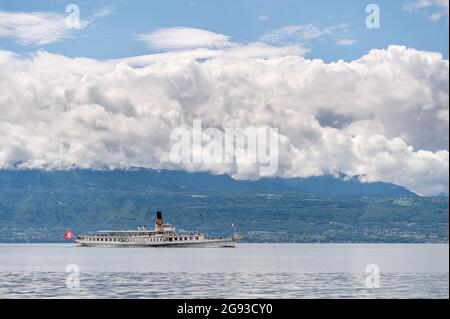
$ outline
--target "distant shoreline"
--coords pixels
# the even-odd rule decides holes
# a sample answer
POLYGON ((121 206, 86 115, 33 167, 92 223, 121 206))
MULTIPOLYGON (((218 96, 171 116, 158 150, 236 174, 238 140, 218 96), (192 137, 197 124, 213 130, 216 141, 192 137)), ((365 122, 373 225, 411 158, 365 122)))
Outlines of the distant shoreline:
MULTIPOLYGON (((250 245, 257 244, 255 245, 263 244, 272 245, 270 244, 283 245, 348 245, 409 245, 449 245, 449 242, 387 242, 247 242, 243 241, 238 243, 237 245, 250 245)), ((76 245, 76 242, 64 242, 60 241, 56 242, 45 242, 38 241, 34 242, 0 242, 0 245, 19 245, 23 244, 25 245, 44 244, 57 244, 76 245)))

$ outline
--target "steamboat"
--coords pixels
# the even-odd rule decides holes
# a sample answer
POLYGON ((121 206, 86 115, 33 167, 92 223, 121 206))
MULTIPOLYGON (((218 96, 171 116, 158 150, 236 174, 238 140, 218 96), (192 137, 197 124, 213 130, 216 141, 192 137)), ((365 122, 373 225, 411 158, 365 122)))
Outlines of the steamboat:
POLYGON ((137 230, 105 231, 100 231, 93 233, 81 235, 77 236, 76 243, 80 246, 109 247, 217 247, 235 247, 237 241, 241 239, 239 235, 235 232, 233 236, 229 237, 206 238, 204 232, 190 233, 178 233, 175 228, 170 224, 163 223, 162 213, 158 211, 156 214, 156 221, 153 229, 148 229, 144 226, 138 226, 137 230))

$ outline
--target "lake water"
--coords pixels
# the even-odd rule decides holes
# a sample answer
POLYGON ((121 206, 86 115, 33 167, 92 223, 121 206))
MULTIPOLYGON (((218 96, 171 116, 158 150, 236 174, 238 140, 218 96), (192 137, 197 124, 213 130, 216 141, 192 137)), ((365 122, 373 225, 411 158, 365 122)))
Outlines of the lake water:
POLYGON ((449 298, 449 244, 269 244, 238 244, 235 249, 193 248, 99 248, 77 247, 71 244, 0 244, 0 298, 449 298))

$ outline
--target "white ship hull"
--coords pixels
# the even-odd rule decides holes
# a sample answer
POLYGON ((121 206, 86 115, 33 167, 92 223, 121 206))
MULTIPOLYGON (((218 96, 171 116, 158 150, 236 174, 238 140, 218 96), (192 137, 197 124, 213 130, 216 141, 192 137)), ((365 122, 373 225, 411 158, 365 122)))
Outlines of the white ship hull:
POLYGON ((230 238, 226 238, 222 239, 208 239, 191 241, 179 242, 152 242, 144 240, 137 241, 123 242, 92 242, 81 240, 77 240, 76 242, 79 246, 94 247, 156 247, 165 248, 170 247, 172 248, 181 247, 216 248, 227 248, 225 247, 234 248, 236 245, 236 239, 230 238))

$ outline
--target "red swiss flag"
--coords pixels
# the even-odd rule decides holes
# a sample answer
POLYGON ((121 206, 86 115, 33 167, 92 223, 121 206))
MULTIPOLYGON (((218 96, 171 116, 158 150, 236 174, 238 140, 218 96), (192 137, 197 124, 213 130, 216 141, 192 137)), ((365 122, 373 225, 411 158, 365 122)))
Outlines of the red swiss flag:
POLYGON ((74 235, 70 229, 69 229, 65 232, 64 237, 65 239, 69 241, 73 239, 74 235))

